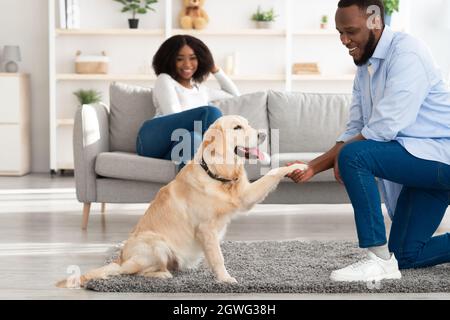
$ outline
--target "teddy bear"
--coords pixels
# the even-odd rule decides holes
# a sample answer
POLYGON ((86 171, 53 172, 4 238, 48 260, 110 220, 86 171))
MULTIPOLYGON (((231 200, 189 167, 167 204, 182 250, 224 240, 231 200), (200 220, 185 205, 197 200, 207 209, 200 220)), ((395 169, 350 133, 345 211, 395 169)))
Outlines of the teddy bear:
POLYGON ((209 21, 209 18, 206 12, 203 8, 205 0, 183 0, 182 10, 180 14, 180 24, 181 28, 186 29, 204 29, 209 21))

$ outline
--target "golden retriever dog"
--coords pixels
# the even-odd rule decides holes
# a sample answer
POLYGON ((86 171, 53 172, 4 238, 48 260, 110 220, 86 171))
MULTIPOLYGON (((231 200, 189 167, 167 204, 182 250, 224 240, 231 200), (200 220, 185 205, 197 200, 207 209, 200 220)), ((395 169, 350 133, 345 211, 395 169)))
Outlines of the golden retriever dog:
POLYGON ((105 279, 112 275, 135 274, 147 277, 164 278, 172 278, 171 271, 193 268, 205 257, 218 282, 233 283, 237 281, 226 270, 220 244, 230 220, 237 214, 249 211, 254 205, 262 201, 277 185, 285 175, 296 170, 304 170, 308 165, 299 164, 273 169, 255 182, 250 183, 244 169, 245 158, 257 158, 261 160, 265 156, 257 147, 264 140, 266 135, 252 128, 244 117, 234 116, 222 116, 206 131, 201 145, 191 161, 179 172, 175 179, 159 191, 121 249, 120 257, 110 264, 88 272, 80 277, 79 282, 64 280, 57 283, 58 287, 69 287, 75 284, 83 286, 91 279, 105 279))

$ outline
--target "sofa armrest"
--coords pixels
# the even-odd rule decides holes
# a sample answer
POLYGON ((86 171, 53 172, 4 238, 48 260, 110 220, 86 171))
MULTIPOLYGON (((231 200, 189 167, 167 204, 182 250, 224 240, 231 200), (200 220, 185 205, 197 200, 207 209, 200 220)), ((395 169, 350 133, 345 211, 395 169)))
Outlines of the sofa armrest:
POLYGON ((106 106, 102 104, 84 105, 78 109, 75 115, 73 138, 74 166, 74 170, 77 199, 81 202, 85 203, 96 202, 96 180, 97 176, 95 172, 95 162, 96 158, 99 153, 109 151, 109 127, 108 110, 106 106))

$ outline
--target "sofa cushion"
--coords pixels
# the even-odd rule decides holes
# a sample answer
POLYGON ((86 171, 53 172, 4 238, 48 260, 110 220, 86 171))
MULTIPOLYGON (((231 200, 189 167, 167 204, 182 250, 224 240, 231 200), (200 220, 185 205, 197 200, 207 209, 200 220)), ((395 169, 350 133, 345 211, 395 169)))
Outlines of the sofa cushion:
MULTIPOLYGON (((273 169, 278 167, 285 166, 289 162, 293 162, 297 160, 304 162, 308 162, 319 156, 324 153, 302 152, 296 153, 283 153, 275 154, 271 156, 271 165, 273 169)), ((328 170, 323 172, 322 172, 313 177, 310 181, 313 182, 326 182, 335 181, 334 174, 333 170, 328 170)), ((284 181, 293 181, 290 179, 285 177, 284 181)))
POLYGON ((110 130, 110 151, 136 152, 136 139, 138 131, 144 121, 153 117, 155 113, 155 109, 153 105, 151 88, 146 88, 141 86, 131 85, 120 83, 112 83, 110 86, 110 130))
POLYGON ((267 112, 267 92, 257 92, 255 93, 245 94, 240 96, 227 99, 213 101, 211 104, 218 107, 226 115, 239 115, 247 119, 253 128, 263 130, 268 134, 269 122, 267 112))
MULTIPOLYGON (((167 160, 139 156, 133 153, 119 152, 105 152, 99 154, 96 159, 95 168, 96 174, 104 177, 127 180, 150 182, 167 183, 174 179, 177 173, 176 166, 171 161, 167 160)), ((246 163, 245 167, 247 174, 249 180, 256 180, 269 171, 270 167, 262 167, 259 163, 255 164, 246 163)))
POLYGON ((325 94, 303 93, 292 93, 269 91, 268 96, 268 114, 271 131, 271 150, 273 154, 288 152, 324 152, 334 145, 337 138, 345 129, 348 117, 351 100, 351 94, 325 94), (278 128, 279 132, 273 130, 278 128))
POLYGON ((120 152, 105 152, 99 154, 96 159, 95 168, 95 172, 100 176, 119 179, 150 182, 167 183, 174 179, 176 175, 176 168, 175 164, 168 160, 143 157, 132 153, 120 152))

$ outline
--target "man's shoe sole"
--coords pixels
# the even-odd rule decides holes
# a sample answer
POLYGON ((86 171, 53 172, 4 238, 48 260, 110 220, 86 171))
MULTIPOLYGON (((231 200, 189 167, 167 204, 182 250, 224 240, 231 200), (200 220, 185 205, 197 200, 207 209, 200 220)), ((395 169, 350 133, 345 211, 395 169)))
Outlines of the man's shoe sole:
POLYGON ((390 279, 401 279, 401 275, 400 271, 398 271, 393 273, 385 275, 382 275, 365 279, 355 279, 351 277, 339 276, 333 276, 333 274, 330 275, 330 279, 333 281, 346 282, 368 282, 385 280, 390 279))

